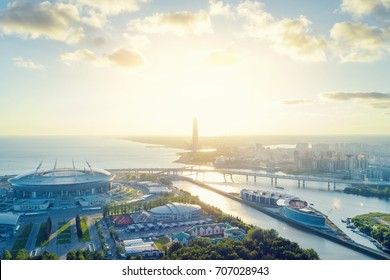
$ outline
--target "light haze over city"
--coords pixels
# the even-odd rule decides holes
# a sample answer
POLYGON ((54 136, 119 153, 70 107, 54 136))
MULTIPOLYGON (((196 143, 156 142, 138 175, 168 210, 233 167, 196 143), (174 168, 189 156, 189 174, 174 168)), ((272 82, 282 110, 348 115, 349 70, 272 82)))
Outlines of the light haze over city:
POLYGON ((388 80, 390 36, 389 20, 390 2, 386 0, 360 0, 294 1, 293 6, 289 0, 267 1, 171 1, 125 0, 105 1, 79 0, 37 1, 12 0, 0 2, 0 71, 1 93, 0 130, 2 135, 67 135, 94 134, 105 135, 150 134, 190 135, 189 124, 196 115, 203 135, 283 134, 386 134, 390 127, 390 93, 388 80))

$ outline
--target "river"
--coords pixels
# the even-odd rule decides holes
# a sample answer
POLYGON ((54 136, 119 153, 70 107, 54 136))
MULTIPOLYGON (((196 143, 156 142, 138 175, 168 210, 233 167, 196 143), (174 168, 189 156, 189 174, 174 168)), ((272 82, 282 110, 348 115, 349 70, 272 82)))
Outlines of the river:
MULTIPOLYGON (((224 181, 223 176, 219 174, 210 173, 205 175, 204 181, 211 186, 224 191, 238 193, 243 188, 258 190, 267 190, 277 192, 281 192, 295 195, 313 204, 314 207, 329 217, 334 223, 354 240, 359 243, 375 249, 377 249, 372 243, 365 238, 350 231, 341 220, 359 214, 371 212, 385 212, 390 213, 390 202, 378 199, 345 194, 341 192, 345 185, 337 185, 338 191, 328 191, 326 183, 307 182, 305 188, 298 188, 296 181, 284 180, 278 180, 278 186, 283 186, 284 189, 277 189, 270 183, 270 179, 264 178, 258 179, 257 182, 246 182, 244 176, 233 176, 234 183, 224 181)), ((174 185, 197 196, 203 201, 219 208, 224 212, 239 217, 246 222, 267 229, 275 228, 281 236, 296 242, 304 248, 314 248, 319 254, 321 259, 336 260, 347 260, 372 259, 370 257, 310 233, 300 230, 274 218, 268 216, 248 206, 232 200, 228 198, 185 181, 177 181, 174 185)), ((195 178, 195 174, 189 177, 195 178)), ((204 179, 202 175, 199 179, 204 179)))

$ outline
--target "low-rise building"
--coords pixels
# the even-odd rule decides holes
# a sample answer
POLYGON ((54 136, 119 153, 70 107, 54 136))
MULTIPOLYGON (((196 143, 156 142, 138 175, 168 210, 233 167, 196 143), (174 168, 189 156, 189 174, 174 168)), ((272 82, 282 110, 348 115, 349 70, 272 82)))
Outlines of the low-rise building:
POLYGON ((146 241, 146 242, 141 239, 132 239, 130 240, 124 240, 123 242, 124 248, 126 255, 131 256, 141 255, 143 258, 148 259, 154 259, 159 258, 163 256, 163 252, 159 250, 158 250, 153 241, 146 241))
POLYGON ((15 205, 14 203, 14 210, 17 211, 43 211, 48 209, 50 205, 53 201, 53 199, 28 199, 17 202, 15 205))
POLYGON ((18 226, 19 218, 20 216, 16 214, 10 213, 0 213, 0 238, 8 238, 13 236, 16 232, 18 226))
POLYGON ((172 242, 179 242, 186 246, 188 246, 190 240, 194 238, 194 237, 187 233, 183 232, 178 232, 180 233, 176 233, 172 234, 171 239, 172 242))

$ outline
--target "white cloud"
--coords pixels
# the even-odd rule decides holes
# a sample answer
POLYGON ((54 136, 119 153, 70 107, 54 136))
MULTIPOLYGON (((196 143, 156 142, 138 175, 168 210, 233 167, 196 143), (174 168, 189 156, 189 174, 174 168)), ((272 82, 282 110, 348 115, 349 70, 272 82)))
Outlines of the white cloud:
POLYGON ((358 17, 375 13, 382 14, 386 12, 390 12, 390 0, 342 0, 341 6, 341 10, 344 12, 351 14, 358 17))
POLYGON ((107 61, 104 59, 100 58, 93 52, 87 49, 82 49, 72 52, 66 52, 61 54, 60 57, 60 61, 69 66, 71 66, 75 63, 82 61, 91 63, 95 65, 96 66, 102 66, 106 65, 107 61))
POLYGON ((138 67, 144 64, 144 62, 140 54, 132 50, 124 48, 120 48, 115 50, 112 54, 108 55, 107 57, 111 63, 116 64, 114 65, 127 68, 131 68, 138 67))
POLYGON ((238 15, 242 17, 246 20, 244 31, 247 36, 269 41, 275 50, 280 53, 285 54, 296 60, 315 61, 322 61, 326 60, 326 56, 325 52, 327 48, 327 43, 324 38, 313 35, 310 27, 312 23, 304 15, 294 19, 285 18, 281 20, 274 19, 272 15, 263 10, 264 6, 261 2, 245 1, 238 6, 237 9, 238 15))
POLYGON ((240 60, 238 56, 231 51, 225 50, 215 50, 207 55, 206 60, 205 58, 204 62, 206 65, 215 66, 224 66, 222 67, 232 66, 238 64, 240 60))
POLYGON ((209 11, 210 15, 215 16, 223 16, 229 18, 233 18, 234 16, 234 15, 229 4, 224 4, 223 1, 211 0, 209 2, 209 11))
POLYGON ((138 50, 143 48, 149 45, 150 43, 150 41, 148 37, 144 35, 138 34, 136 34, 124 33, 123 36, 127 41, 128 44, 134 49, 138 50))
POLYGON ((100 11, 104 14, 107 15, 116 15, 122 13, 129 13, 134 12, 139 10, 142 4, 149 2, 149 0, 77 0, 77 2, 91 7, 100 11))
POLYGON ((78 10, 74 5, 61 3, 51 3, 47 1, 38 3, 32 1, 14 0, 8 4, 4 12, 0 13, 0 29, 6 34, 17 34, 25 38, 29 38, 34 39, 44 37, 55 40, 62 41, 72 44, 80 41, 85 38, 85 36, 83 28, 79 26, 81 20, 78 10))
POLYGON ((84 62, 89 63, 97 67, 101 67, 116 66, 127 68, 134 68, 144 65, 144 60, 140 54, 132 50, 124 48, 120 48, 115 50, 111 54, 105 55, 98 55, 88 49, 82 49, 72 52, 66 52, 60 55, 60 61, 69 66, 72 66, 80 62, 84 62))
POLYGON ((321 97, 331 101, 348 102, 348 101, 361 103, 365 104, 369 104, 372 108, 379 109, 385 109, 390 108, 390 94, 386 93, 374 92, 329 92, 320 94, 321 97))
POLYGON ((143 19, 138 19, 130 21, 128 25, 128 30, 131 32, 137 31, 142 33, 163 34, 170 33, 181 36, 188 34, 192 34, 199 35, 204 33, 208 33, 212 32, 212 29, 209 16, 205 11, 201 11, 194 13, 189 12, 185 11, 169 13, 158 13, 143 19))
POLYGON ((341 22, 335 24, 330 32, 330 36, 333 41, 332 43, 333 51, 340 57, 343 62, 369 62, 377 60, 389 53, 390 47, 390 28, 381 28, 358 22, 341 22))
POLYGON ((284 100, 283 99, 282 104, 287 105, 303 105, 312 104, 313 102, 313 100, 307 99, 286 99, 288 100, 284 100))
POLYGON ((28 59, 25 59, 21 57, 14 57, 13 60, 14 65, 18 67, 26 68, 35 70, 39 70, 44 68, 45 67, 41 64, 28 59))

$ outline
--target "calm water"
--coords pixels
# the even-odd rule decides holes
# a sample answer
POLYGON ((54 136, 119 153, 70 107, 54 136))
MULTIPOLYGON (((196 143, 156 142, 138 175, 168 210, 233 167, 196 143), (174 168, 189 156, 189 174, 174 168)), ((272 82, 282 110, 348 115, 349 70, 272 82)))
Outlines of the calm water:
POLYGON ((290 226, 283 222, 270 217, 248 206, 215 193, 192 184, 188 182, 181 181, 175 183, 176 186, 191 193, 191 194, 196 195, 203 201, 219 208, 224 212, 232 215, 241 217, 243 221, 266 229, 274 228, 278 231, 280 235, 293 241, 298 243, 302 248, 312 248, 316 250, 320 256, 321 259, 338 260, 348 260, 371 259, 369 256, 364 255, 325 239, 290 226))
MULTIPOLYGON (((84 167, 86 159, 93 167, 104 168, 123 168, 182 167, 182 164, 173 163, 178 157, 177 153, 182 150, 152 146, 148 147, 147 145, 119 139, 100 137, 0 137, 0 175, 17 174, 35 169, 43 159, 42 168, 48 169, 52 168, 57 158, 58 162, 57 167, 72 167, 72 158, 77 167, 84 167)), ((360 197, 327 190, 327 185, 323 183, 307 183, 306 188, 297 188, 297 182, 285 180, 278 180, 278 185, 283 186, 285 190, 275 189, 270 183, 270 179, 258 178, 257 183, 245 181, 245 177, 239 176, 233 176, 234 183, 225 181, 222 175, 210 173, 204 176, 204 180, 213 186, 231 192, 239 192, 242 188, 255 189, 267 189, 296 195, 306 200, 319 210, 327 215, 335 223, 356 241, 375 248, 370 242, 346 229, 341 220, 362 213, 377 211, 390 213, 390 202, 373 198, 360 197)), ((225 212, 240 217, 246 222, 265 228, 275 228, 282 236, 297 242, 304 248, 314 248, 320 255, 321 259, 369 259, 369 257, 314 235, 301 231, 251 208, 247 206, 186 182, 177 182, 178 186, 198 196, 205 202, 216 206, 225 212)), ((342 190, 346 185, 337 185, 338 190, 342 190)), ((196 179, 203 180, 203 176, 196 179)))
POLYGON ((52 169, 57 158, 57 167, 72 167, 72 158, 77 168, 87 166, 85 162, 87 160, 93 167, 102 168, 168 167, 179 167, 184 165, 173 163, 178 157, 177 153, 182 150, 152 146, 154 147, 148 147, 144 144, 137 143, 125 140, 111 138, 97 137, 0 137, 0 175, 18 174, 24 172, 34 170, 43 159, 42 169, 52 169))

